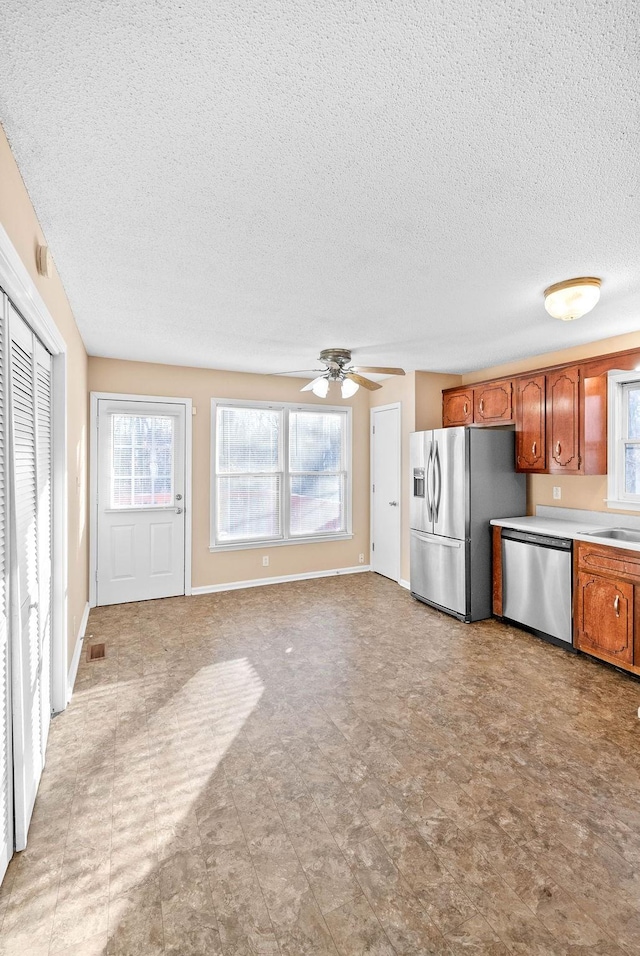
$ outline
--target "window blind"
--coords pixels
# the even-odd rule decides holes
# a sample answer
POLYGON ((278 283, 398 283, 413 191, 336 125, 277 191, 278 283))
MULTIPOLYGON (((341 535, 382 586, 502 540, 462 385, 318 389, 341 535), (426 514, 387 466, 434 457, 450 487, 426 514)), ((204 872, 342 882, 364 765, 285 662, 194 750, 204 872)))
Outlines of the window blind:
POLYGON ((289 417, 289 466, 290 534, 302 536, 339 533, 345 531, 345 512, 344 503, 347 477, 345 464, 344 443, 344 413, 291 410, 289 417))
POLYGON ((213 473, 213 539, 215 545, 244 544, 273 540, 287 541, 347 533, 348 513, 348 411, 265 405, 248 406, 217 403, 215 407, 213 473))

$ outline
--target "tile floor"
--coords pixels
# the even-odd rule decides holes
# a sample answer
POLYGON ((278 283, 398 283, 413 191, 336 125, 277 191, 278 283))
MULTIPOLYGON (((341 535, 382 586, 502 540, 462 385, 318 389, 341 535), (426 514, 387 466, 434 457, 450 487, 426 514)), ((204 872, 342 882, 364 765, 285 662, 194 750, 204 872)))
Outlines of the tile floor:
POLYGON ((491 621, 467 626, 417 603, 400 587, 372 573, 232 592, 100 609, 91 612, 87 642, 106 641, 107 661, 81 665, 72 704, 52 723, 48 758, 26 852, 14 857, 0 894, 0 956, 137 956, 359 954, 600 954, 640 954, 640 684, 613 670, 491 621))

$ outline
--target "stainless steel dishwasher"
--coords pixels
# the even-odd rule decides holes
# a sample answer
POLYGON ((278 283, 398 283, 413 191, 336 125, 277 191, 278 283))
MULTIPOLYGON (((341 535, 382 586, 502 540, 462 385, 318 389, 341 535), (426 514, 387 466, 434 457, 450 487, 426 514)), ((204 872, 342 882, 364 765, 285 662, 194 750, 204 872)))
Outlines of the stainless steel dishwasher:
POLYGON ((502 560, 503 616, 556 643, 572 645, 572 541, 569 539, 503 528, 502 533, 502 560))

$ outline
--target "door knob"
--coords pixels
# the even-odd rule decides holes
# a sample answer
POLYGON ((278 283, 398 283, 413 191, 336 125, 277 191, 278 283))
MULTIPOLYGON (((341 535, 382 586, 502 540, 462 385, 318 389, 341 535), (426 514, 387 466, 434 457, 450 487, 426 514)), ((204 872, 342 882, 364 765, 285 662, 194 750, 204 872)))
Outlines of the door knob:
POLYGON ((390 501, 389 504, 390 506, 394 506, 394 507, 398 505, 398 502, 396 501, 390 501))

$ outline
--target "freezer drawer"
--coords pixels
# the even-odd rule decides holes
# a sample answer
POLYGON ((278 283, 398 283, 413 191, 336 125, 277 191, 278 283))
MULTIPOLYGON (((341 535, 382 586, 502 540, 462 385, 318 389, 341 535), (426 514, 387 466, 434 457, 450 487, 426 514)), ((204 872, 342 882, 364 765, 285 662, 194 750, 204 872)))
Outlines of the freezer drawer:
POLYGON ((466 615, 466 556, 465 541, 427 534, 411 530, 410 544, 411 592, 458 615, 466 615))

